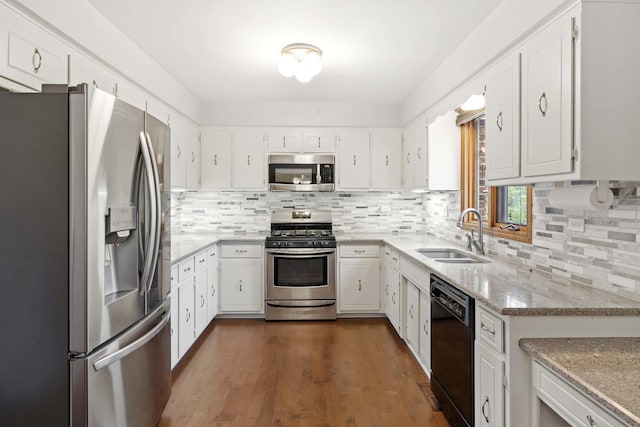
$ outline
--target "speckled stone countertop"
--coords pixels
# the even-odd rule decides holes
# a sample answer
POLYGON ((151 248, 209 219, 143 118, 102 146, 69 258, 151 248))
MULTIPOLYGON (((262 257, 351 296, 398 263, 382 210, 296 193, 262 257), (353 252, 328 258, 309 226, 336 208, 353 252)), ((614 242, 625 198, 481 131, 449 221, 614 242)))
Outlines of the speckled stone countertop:
MULTIPOLYGON (((640 302, 566 280, 555 278, 536 272, 532 272, 523 266, 503 261, 494 257, 482 257, 492 262, 479 264, 447 264, 436 261, 418 253, 414 249, 423 248, 454 248, 466 250, 459 245, 424 234, 366 233, 346 233, 335 232, 338 244, 359 243, 387 244, 399 250, 405 258, 439 276, 502 315, 534 316, 549 315, 635 316, 640 315, 640 302)), ((267 233, 186 233, 172 235, 171 263, 177 262, 218 242, 248 242, 263 243, 267 233)))
POLYGON ((580 390, 601 406, 605 408, 623 421, 633 426, 640 426, 640 338, 551 338, 549 339, 521 339, 519 344, 522 349, 580 390))

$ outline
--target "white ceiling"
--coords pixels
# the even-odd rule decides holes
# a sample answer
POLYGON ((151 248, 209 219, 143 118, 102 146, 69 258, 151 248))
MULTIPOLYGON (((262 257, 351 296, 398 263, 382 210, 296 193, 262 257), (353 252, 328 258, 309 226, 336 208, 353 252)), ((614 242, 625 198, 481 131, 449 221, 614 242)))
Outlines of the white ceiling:
POLYGON ((203 102, 219 103, 238 102, 359 102, 378 104, 400 104, 453 49, 499 4, 501 0, 185 0, 88 0, 103 14, 203 102), (285 79, 277 72, 277 60, 282 47, 291 43, 311 43, 323 50, 323 71, 309 83, 303 84, 292 78, 285 79))

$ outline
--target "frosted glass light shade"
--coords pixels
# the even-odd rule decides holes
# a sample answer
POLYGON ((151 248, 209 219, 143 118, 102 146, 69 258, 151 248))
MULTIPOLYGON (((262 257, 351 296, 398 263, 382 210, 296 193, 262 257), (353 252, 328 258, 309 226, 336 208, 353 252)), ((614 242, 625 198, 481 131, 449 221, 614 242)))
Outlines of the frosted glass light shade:
POLYGON ((285 77, 290 77, 295 76, 298 81, 304 83, 308 82, 322 70, 322 51, 318 48, 314 46, 306 44, 291 44, 283 48, 281 54, 278 64, 278 71, 285 77))

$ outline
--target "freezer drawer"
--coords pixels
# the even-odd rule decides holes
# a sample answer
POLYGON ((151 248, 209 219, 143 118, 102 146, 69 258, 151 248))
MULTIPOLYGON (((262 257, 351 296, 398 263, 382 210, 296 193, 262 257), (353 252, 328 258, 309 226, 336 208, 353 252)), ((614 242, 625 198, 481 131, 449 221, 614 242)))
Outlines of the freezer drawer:
POLYGON ((170 366, 170 328, 168 307, 164 307, 127 332, 119 339, 87 358, 71 361, 72 401, 72 427, 80 426, 97 427, 107 426, 114 427, 152 427, 156 425, 169 398, 171 385, 170 366))

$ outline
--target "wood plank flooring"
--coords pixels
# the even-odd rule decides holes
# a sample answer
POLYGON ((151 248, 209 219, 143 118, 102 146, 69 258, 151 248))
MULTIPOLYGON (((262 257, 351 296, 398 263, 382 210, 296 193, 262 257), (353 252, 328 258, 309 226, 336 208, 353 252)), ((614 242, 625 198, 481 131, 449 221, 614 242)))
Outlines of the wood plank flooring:
POLYGON ((216 319, 174 370, 172 394, 158 427, 186 427, 223 426, 227 427, 278 426, 358 426, 401 427, 418 426, 449 427, 443 414, 432 409, 428 380, 404 343, 397 336, 386 319, 339 319, 334 322, 269 322, 247 319, 216 319))

